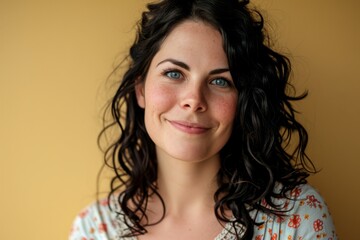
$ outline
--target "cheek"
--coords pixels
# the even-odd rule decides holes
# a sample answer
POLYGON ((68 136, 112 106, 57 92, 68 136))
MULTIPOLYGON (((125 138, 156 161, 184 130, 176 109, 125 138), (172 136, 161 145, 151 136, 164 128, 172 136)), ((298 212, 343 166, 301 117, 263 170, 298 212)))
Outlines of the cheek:
POLYGON ((235 117, 236 113, 237 96, 235 94, 234 96, 230 96, 222 98, 217 101, 216 108, 218 112, 218 114, 217 114, 222 120, 222 122, 231 123, 232 123, 235 117))
POLYGON ((145 88, 145 95, 146 105, 145 110, 147 107, 148 111, 150 108, 152 112, 157 112, 163 110, 164 110, 170 106, 173 102, 175 98, 175 93, 171 88, 165 87, 161 85, 157 85, 155 86, 150 86, 149 88, 145 88))

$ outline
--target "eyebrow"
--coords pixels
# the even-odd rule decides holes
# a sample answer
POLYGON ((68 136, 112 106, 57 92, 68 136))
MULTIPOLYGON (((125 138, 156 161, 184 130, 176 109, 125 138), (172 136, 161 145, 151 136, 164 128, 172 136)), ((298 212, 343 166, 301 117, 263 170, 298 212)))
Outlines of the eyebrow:
MULTIPOLYGON (((169 58, 170 59, 166 59, 158 63, 157 66, 158 66, 166 62, 170 62, 171 63, 187 70, 190 71, 190 66, 183 62, 179 61, 175 59, 169 58)), ((221 73, 231 71, 227 68, 218 68, 220 69, 215 69, 210 71, 209 74, 212 75, 221 73)))

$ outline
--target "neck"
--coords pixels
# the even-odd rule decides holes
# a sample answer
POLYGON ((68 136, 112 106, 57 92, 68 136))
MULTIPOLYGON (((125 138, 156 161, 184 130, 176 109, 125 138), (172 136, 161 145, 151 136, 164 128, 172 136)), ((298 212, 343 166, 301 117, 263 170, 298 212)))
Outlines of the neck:
POLYGON ((166 206, 166 215, 185 216, 189 214, 203 214, 204 211, 213 213, 214 203, 214 194, 217 189, 217 175, 220 165, 220 161, 217 155, 214 159, 198 162, 189 162, 168 158, 158 158, 158 190, 164 201, 166 206))

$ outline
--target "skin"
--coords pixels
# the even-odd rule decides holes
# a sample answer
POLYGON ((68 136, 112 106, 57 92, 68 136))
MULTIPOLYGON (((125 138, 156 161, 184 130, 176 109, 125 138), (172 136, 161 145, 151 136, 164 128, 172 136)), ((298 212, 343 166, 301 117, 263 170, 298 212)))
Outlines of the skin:
MULTIPOLYGON (((220 166, 219 152, 229 139, 232 129, 238 96, 230 72, 220 33, 210 25, 199 21, 187 20, 175 27, 165 40, 160 49, 152 60, 145 81, 137 84, 136 91, 138 105, 145 109, 145 125, 150 137, 155 142, 158 165, 158 183, 159 192, 163 198, 167 209, 164 220, 157 224, 147 228, 148 232, 139 239, 213 239, 220 233, 223 228, 216 218, 213 211, 213 195, 217 188, 216 175, 220 166)), ((149 201, 148 214, 151 223, 159 220, 162 214, 162 208, 159 200, 154 197, 149 201)))

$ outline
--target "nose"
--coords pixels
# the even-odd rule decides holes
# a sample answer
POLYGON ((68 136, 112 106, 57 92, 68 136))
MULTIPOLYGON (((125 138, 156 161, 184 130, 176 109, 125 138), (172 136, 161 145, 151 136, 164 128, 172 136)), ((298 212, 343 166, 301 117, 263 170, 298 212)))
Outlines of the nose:
POLYGON ((207 110, 207 104, 206 95, 205 91, 202 86, 197 86, 190 84, 185 88, 185 90, 183 96, 180 103, 182 108, 189 111, 196 112, 203 112, 207 110))

